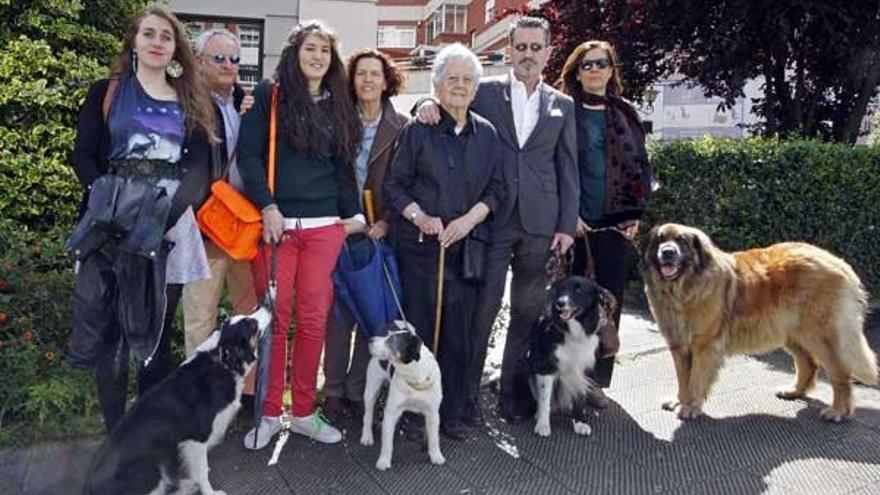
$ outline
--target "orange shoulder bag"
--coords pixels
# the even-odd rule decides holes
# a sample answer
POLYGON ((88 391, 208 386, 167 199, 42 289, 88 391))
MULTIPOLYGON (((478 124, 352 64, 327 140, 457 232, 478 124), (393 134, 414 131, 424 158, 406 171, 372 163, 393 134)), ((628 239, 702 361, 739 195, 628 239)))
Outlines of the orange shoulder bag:
MULTIPOLYGON (((257 256, 259 241, 262 235, 261 212, 241 193, 232 187, 226 179, 228 167, 222 178, 212 183, 210 195, 196 214, 200 230, 231 258, 237 260, 250 260, 257 256)), ((272 88, 269 132, 268 173, 267 177, 270 193, 274 194, 276 150, 276 128, 278 96, 278 87, 276 83, 272 88)))

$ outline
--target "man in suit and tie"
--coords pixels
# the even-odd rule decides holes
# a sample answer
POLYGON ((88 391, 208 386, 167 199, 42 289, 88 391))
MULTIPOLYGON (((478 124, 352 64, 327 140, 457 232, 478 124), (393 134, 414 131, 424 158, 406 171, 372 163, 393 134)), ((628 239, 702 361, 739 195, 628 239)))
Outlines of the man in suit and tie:
MULTIPOLYGON (((579 205, 579 178, 577 166, 576 131, 573 100, 544 82, 541 75, 551 53, 549 23, 543 18, 523 17, 511 25, 509 36, 512 71, 506 75, 486 78, 481 81, 471 109, 486 118, 495 126, 503 146, 506 199, 494 216, 492 227, 492 241, 487 252, 486 278, 479 292, 475 325, 471 332, 474 368, 469 371, 472 379, 469 392, 471 398, 464 420, 475 427, 484 423, 478 400, 481 376, 492 328, 504 293, 508 268, 512 268, 510 321, 502 364, 499 405, 502 416, 509 421, 522 420, 534 414, 534 405, 528 385, 528 370, 524 361, 530 331, 546 299, 544 293, 547 282, 546 264, 553 249, 566 252, 573 243, 579 205)), ((418 116, 421 121, 430 123, 439 120, 436 104, 425 102, 419 106, 418 116)))

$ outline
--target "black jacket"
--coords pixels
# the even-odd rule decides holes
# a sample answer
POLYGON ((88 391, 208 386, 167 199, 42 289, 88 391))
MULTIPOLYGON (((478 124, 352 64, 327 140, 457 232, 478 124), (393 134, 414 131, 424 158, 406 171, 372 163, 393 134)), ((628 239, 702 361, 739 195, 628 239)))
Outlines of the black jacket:
POLYGON ((440 217, 445 224, 466 213, 478 202, 483 201, 493 214, 503 204, 505 192, 501 168, 502 160, 499 141, 494 127, 487 120, 472 112, 468 112, 468 122, 459 136, 454 133, 455 122, 450 115, 441 109, 442 121, 437 125, 428 125, 413 121, 405 127, 399 140, 398 148, 384 182, 385 201, 389 208, 398 214, 394 219, 404 233, 417 234, 415 227, 399 213, 414 200, 426 214, 440 217))
MULTIPOLYGON (((107 171, 111 143, 109 129, 103 117, 102 108, 104 97, 107 91, 109 79, 102 79, 92 85, 79 112, 76 128, 76 138, 70 160, 79 179, 84 188, 83 201, 80 208, 80 217, 84 212, 88 202, 89 186, 99 177, 107 171)), ((173 226, 189 205, 196 207, 206 199, 209 192, 212 161, 212 148, 207 136, 200 131, 187 132, 182 147, 180 164, 183 174, 181 184, 173 198, 172 207, 167 226, 173 226)))
MULTIPOLYGON (((272 85, 270 80, 265 80, 254 89, 254 106, 244 115, 237 145, 237 164, 245 185, 245 194, 260 210, 273 202, 285 218, 338 216, 348 218, 361 213, 353 164, 340 156, 332 155, 319 156, 297 151, 280 132, 280 115, 277 129, 276 144, 275 194, 269 192, 267 177, 269 131, 272 85)), ((319 106, 333 104, 332 96, 319 102, 319 106)))

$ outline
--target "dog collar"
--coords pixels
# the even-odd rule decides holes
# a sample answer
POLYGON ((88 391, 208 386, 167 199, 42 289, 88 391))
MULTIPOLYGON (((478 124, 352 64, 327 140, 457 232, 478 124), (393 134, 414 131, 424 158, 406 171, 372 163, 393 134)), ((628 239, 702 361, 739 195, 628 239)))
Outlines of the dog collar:
POLYGON ((434 382, 433 377, 429 374, 425 379, 419 382, 414 383, 409 381, 405 381, 409 386, 415 390, 422 391, 429 390, 433 386, 434 382))

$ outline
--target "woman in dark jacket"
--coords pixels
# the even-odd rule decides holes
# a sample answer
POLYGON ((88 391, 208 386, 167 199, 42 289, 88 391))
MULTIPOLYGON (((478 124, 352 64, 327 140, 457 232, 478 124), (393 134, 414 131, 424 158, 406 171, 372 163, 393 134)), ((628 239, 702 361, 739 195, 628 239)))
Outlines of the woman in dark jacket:
POLYGON ((494 128, 488 121, 467 110, 475 95, 482 69, 477 57, 461 44, 452 44, 440 51, 434 62, 433 82, 441 110, 441 122, 434 126, 413 122, 404 129, 384 188, 387 204, 397 214, 392 217, 392 227, 404 296, 404 311, 425 344, 432 348, 437 294, 438 260, 445 250, 445 264, 438 362, 442 376, 441 432, 447 437, 459 440, 466 438, 468 434, 461 418, 467 398, 467 371, 474 356, 468 345, 467 333, 472 329, 478 284, 463 277, 463 239, 470 234, 489 241, 487 218, 501 202, 503 191, 499 156, 500 145, 494 128))
POLYGON ((337 37, 323 24, 311 21, 296 26, 285 43, 275 75, 275 82, 263 81, 254 91, 254 107, 243 117, 238 145, 239 164, 247 195, 262 211, 264 242, 253 265, 258 294, 267 291, 273 248, 277 256, 277 296, 268 392, 260 428, 254 428, 245 437, 245 448, 262 449, 282 428, 282 399, 286 381, 288 328, 293 316, 295 292, 296 330, 290 355, 292 408, 290 430, 324 443, 338 443, 343 436, 316 411, 317 374, 324 341, 325 327, 333 298, 332 275, 345 235, 366 229, 357 195, 353 165, 362 130, 350 93, 343 63, 339 57, 337 37), (275 184, 274 195, 268 188, 267 165, 272 93, 278 91, 275 184))
POLYGON ((152 5, 140 13, 130 26, 110 78, 93 84, 79 113, 76 139, 71 161, 85 189, 82 216, 67 244, 78 260, 73 308, 72 330, 67 358, 72 365, 95 368, 99 401, 108 431, 126 411, 130 349, 139 362, 138 389, 141 395, 173 369, 170 350, 171 324, 182 284, 204 276, 208 266, 191 206, 201 203, 208 191, 214 123, 214 115, 208 92, 201 86, 185 29, 166 8, 152 5))
MULTIPOLYGON (((363 191, 369 191, 375 218, 368 235, 377 240, 384 238, 388 231, 387 210, 381 195, 381 188, 389 161, 394 151, 398 136, 409 118, 395 110, 390 99, 401 89, 404 75, 388 56, 372 48, 365 48, 353 53, 348 62, 348 76, 353 100, 356 104, 363 127, 363 133, 355 160, 355 172, 359 197, 366 198, 363 191)), ((352 319, 343 314, 339 320, 332 314, 327 325, 324 358, 324 413, 332 420, 347 416, 358 418, 363 416, 363 397, 367 367, 370 357, 365 339, 357 332, 353 353, 351 350, 352 319)))
MULTIPOLYGON (((653 177, 647 156, 644 131, 635 109, 620 97, 622 89, 615 50, 609 43, 602 41, 588 41, 576 47, 566 61, 561 76, 564 92, 573 97, 576 107, 578 147, 578 163, 581 185, 580 206, 573 272, 592 276, 589 266, 594 267, 595 281, 613 294, 617 302, 614 316, 615 329, 619 327, 624 288, 628 271, 626 254, 631 245, 653 185, 653 177)), ((608 348, 607 342, 616 342, 616 337, 607 340, 592 376, 601 387, 609 387, 612 375, 616 348, 608 348)), ((607 401, 600 387, 588 399, 594 407, 607 408, 607 401)))

